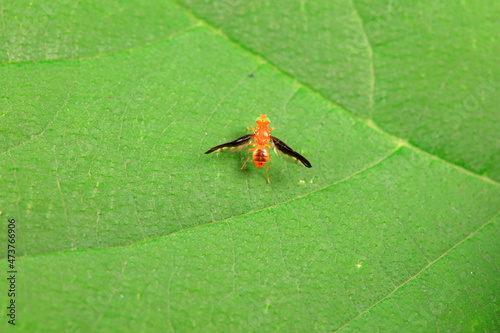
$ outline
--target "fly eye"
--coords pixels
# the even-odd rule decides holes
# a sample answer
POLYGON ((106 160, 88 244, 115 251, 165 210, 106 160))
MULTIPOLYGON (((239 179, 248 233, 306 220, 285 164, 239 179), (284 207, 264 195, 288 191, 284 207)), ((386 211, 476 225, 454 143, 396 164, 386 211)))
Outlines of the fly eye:
MULTIPOLYGON (((261 117, 257 117, 255 121, 257 122, 261 121, 262 123, 261 117)), ((266 116, 266 122, 267 120, 270 124, 271 120, 267 117, 266 116)))

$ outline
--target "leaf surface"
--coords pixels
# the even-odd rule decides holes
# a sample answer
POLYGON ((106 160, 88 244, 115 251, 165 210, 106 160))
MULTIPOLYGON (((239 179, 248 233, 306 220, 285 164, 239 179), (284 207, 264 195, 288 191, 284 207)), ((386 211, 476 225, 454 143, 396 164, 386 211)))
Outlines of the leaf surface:
MULTIPOLYGON (((500 185, 489 177, 481 176, 421 150, 351 115, 370 111, 370 59, 361 53, 332 54, 315 44, 321 31, 334 31, 333 41, 365 34, 352 4, 335 3, 337 26, 328 20, 329 3, 313 10, 308 4, 265 8, 247 17, 260 17, 252 26, 256 33, 243 33, 249 26, 232 18, 254 7, 241 3, 186 4, 188 9, 169 1, 147 5, 132 2, 118 5, 62 3, 51 12, 33 9, 33 4, 19 2, 3 7, 5 53, 0 70, 2 93, 0 100, 0 218, 16 218, 18 281, 16 329, 23 331, 272 331, 398 330, 498 330, 499 257, 500 185), (314 165, 310 170, 273 158, 270 170, 271 184, 267 184, 265 170, 250 165, 240 171, 247 153, 203 155, 210 147, 239 138, 260 112, 268 115, 276 128, 274 134, 302 154, 314 165), (20 36, 25 25, 16 21, 17 13, 31 13, 33 30, 48 30, 20 44, 5 36, 20 36), (307 20, 294 44, 279 45, 288 38, 283 29, 273 25, 274 16, 283 18, 283 26, 307 20), (331 71, 348 62, 337 75, 357 74, 337 87, 319 74, 326 65, 331 71), (270 47, 292 56, 285 63, 271 57, 270 47), (303 56, 319 68, 294 67, 303 56), (97 25, 86 24, 88 11, 101 19, 97 25), (50 45, 62 45, 49 54, 50 45)), ((464 160, 477 163, 467 152, 483 134, 471 133, 456 140, 464 160)), ((391 109, 374 103, 373 120, 381 127, 391 122, 375 116, 391 109)), ((407 108, 419 108, 412 90, 405 91, 407 108)), ((0 243, 6 248, 8 232, 1 232, 0 243)), ((448 113, 446 106, 437 106, 433 112, 448 113)), ((0 279, 0 289, 8 290, 7 279, 0 279)), ((358 10, 364 21, 373 14, 358 10)), ((8 299, 2 297, 0 306, 7 306, 8 299)), ((437 128, 446 127, 440 122, 431 123, 437 128)))

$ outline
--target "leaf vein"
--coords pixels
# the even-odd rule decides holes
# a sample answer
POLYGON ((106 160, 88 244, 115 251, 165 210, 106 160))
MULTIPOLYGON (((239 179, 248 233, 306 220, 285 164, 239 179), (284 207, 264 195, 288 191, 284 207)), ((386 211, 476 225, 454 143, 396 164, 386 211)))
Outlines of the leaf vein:
POLYGON ((373 49, 371 45, 367 34, 364 25, 363 21, 361 17, 353 0, 351 0, 351 4, 353 8, 354 12, 354 16, 358 19, 363 37, 366 43, 369 61, 369 71, 370 75, 369 82, 369 90, 368 94, 369 102, 369 119, 373 119, 374 105, 375 76, 374 69, 373 53, 373 49))
POLYGON ((44 135, 44 134, 49 128, 57 118, 60 112, 67 104, 71 96, 77 81, 78 81, 79 74, 81 69, 81 62, 80 65, 76 73, 74 81, 69 90, 66 98, 53 117, 46 126, 39 134, 33 135, 27 140, 20 143, 15 146, 9 148, 3 152, 0 153, 0 156, 9 152, 32 141, 37 138, 44 135))
POLYGON ((130 254, 130 246, 127 253, 127 256, 122 266, 122 269, 116 281, 109 299, 104 310, 102 311, 97 319, 94 323, 93 328, 92 326, 92 331, 93 333, 96 329, 96 328, 102 319, 104 315, 107 311, 109 307, 109 306, 112 301, 120 283, 126 268, 127 264, 130 254))
POLYGON ((71 243, 71 249, 74 249, 74 240, 71 236, 71 230, 70 223, 68 217, 67 211, 66 204, 62 190, 61 185, 60 179, 58 171, 59 169, 59 165, 56 152, 56 146, 53 146, 53 150, 55 159, 56 167, 55 171, 56 175, 56 179, 58 188, 62 203, 65 217, 68 231, 68 235, 70 239, 71 243))
POLYGON ((332 332, 337 332, 341 330, 355 320, 360 317, 364 314, 368 312, 381 302, 390 297, 399 289, 418 277, 419 275, 430 267, 435 263, 445 256, 451 251, 463 243, 467 240, 471 238, 478 232, 491 223, 496 217, 500 215, 500 211, 493 215, 491 219, 484 223, 479 227, 464 238, 456 243, 442 254, 425 266, 420 270, 398 286, 385 296, 345 323, 332 332))
POLYGON ((89 59, 98 59, 102 57, 118 54, 125 53, 135 50, 143 48, 163 42, 172 40, 174 38, 187 32, 195 29, 201 25, 201 21, 195 24, 180 30, 166 37, 157 39, 146 43, 115 51, 109 52, 100 52, 96 54, 89 55, 77 57, 59 58, 48 59, 32 60, 12 61, 4 62, 0 62, 0 65, 21 64, 41 63, 46 62, 56 62, 77 61, 89 59))

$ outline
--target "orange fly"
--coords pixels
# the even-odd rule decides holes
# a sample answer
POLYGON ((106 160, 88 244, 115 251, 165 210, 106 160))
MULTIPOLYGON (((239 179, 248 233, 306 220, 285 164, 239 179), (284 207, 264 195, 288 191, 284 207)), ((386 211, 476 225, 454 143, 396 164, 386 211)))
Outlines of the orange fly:
POLYGON ((255 130, 253 126, 247 130, 252 130, 253 134, 248 134, 233 141, 216 146, 205 152, 205 154, 209 154, 213 152, 235 152, 244 150, 247 146, 255 146, 252 148, 248 149, 248 157, 241 169, 243 169, 250 158, 249 153, 253 151, 252 155, 253 161, 256 167, 261 168, 269 161, 267 169, 266 168, 268 182, 270 183, 268 170, 271 164, 271 157, 268 148, 274 148, 275 153, 279 156, 284 158, 290 162, 298 164, 310 168, 312 167, 309 161, 301 155, 296 152, 282 141, 277 138, 270 135, 273 128, 269 128, 270 120, 267 116, 261 114, 256 120, 257 126, 255 130))

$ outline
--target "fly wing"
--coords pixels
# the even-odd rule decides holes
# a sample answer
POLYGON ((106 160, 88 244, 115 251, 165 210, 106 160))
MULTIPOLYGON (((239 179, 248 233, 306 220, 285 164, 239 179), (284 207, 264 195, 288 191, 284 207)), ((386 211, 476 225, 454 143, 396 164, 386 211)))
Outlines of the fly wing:
POLYGON ((248 134, 233 141, 222 144, 214 147, 205 152, 205 154, 209 154, 213 152, 235 152, 240 151, 244 149, 250 144, 254 134, 248 134))
POLYGON ((275 137, 271 136, 271 141, 274 146, 274 149, 277 155, 283 158, 287 161, 293 163, 305 166, 306 167, 311 168, 312 166, 308 160, 304 157, 296 152, 282 141, 275 137))

